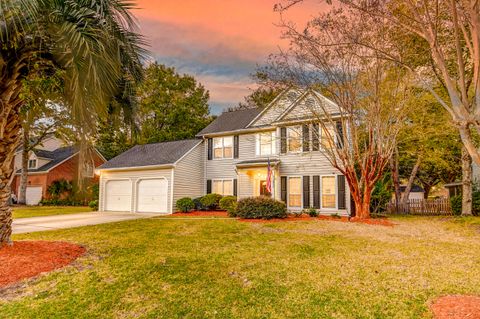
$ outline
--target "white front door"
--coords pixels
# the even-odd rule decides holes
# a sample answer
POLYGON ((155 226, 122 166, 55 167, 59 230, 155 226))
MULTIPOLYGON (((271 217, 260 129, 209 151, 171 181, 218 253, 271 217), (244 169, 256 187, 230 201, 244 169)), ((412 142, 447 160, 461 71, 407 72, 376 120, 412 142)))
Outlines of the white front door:
POLYGON ((42 187, 40 186, 27 186, 26 191, 26 204, 29 205, 38 205, 42 198, 42 187))
POLYGON ((138 181, 137 204, 137 212, 160 213, 168 213, 168 204, 167 206, 168 198, 168 183, 166 179, 161 178, 159 179, 146 179, 138 181))
POLYGON ((106 183, 105 190, 106 194, 105 211, 120 211, 129 212, 131 211, 132 189, 132 184, 130 180, 111 180, 106 183))

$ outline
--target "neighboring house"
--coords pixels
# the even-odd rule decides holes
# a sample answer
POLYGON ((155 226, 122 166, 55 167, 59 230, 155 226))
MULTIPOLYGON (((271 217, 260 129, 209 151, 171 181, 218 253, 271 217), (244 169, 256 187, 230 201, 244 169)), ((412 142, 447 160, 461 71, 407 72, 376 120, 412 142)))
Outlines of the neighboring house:
MULTIPOLYGON (((26 205, 36 205, 40 202, 42 198, 48 198, 48 188, 54 181, 64 179, 70 181, 74 180, 77 176, 78 162, 78 151, 76 147, 72 146, 67 146, 64 141, 53 136, 49 136, 29 154, 28 167, 28 172, 26 196, 26 205)), ((20 148, 15 154, 14 167, 16 173, 11 186, 12 191, 18 199, 20 183, 22 162, 22 152, 20 148)), ((102 155, 97 152, 92 161, 85 169, 85 175, 94 178, 95 168, 106 162, 102 155)))
MULTIPOLYGON (((424 199, 424 196, 425 192, 423 188, 419 186, 414 184, 411 189, 408 198, 410 200, 415 200, 424 199)), ((401 185, 400 188, 400 190, 402 197, 406 189, 406 185, 401 185)), ((394 197, 395 195, 396 194, 391 195, 394 197)))
POLYGON ((337 105, 314 90, 289 89, 284 91, 264 109, 249 109, 224 113, 198 134, 196 139, 136 146, 99 167, 100 179, 100 198, 99 209, 105 211, 118 211, 171 213, 175 211, 176 200, 185 196, 194 198, 209 193, 217 193, 223 195, 234 195, 239 198, 266 195, 285 202, 289 211, 300 211, 305 208, 314 207, 322 213, 348 215, 350 211, 350 193, 344 176, 339 173, 322 154, 321 148, 328 143, 322 143, 322 131, 317 114, 326 108, 332 117, 340 115, 337 105), (266 192, 268 164, 272 170, 272 195, 266 192))

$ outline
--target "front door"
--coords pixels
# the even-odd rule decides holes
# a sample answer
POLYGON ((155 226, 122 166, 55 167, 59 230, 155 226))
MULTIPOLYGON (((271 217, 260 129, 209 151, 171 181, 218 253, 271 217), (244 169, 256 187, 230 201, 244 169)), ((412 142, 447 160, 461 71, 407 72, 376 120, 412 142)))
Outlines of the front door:
POLYGON ((262 196, 266 196, 270 197, 271 195, 271 193, 267 191, 267 184, 266 180, 261 180, 259 186, 260 184, 260 195, 262 196))

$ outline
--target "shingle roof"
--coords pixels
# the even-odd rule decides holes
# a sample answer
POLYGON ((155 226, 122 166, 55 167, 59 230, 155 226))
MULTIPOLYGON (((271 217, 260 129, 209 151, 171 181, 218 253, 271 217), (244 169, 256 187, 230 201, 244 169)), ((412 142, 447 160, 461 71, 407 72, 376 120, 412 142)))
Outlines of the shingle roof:
POLYGON ((223 113, 210 124, 205 128, 196 135, 201 136, 208 134, 224 132, 232 131, 245 128, 262 110, 262 108, 255 108, 251 109, 246 109, 223 113))
POLYGON ((178 160, 186 153, 202 141, 198 139, 191 139, 187 140, 183 140, 159 143, 140 145, 135 146, 98 167, 98 169, 106 169, 123 168, 173 164, 178 160))
MULTIPOLYGON (((66 147, 62 147, 57 149, 53 151, 38 150, 34 150, 36 155, 42 157, 52 159, 51 161, 40 167, 36 169, 29 169, 28 171, 29 173, 36 172, 46 172, 60 163, 73 155, 78 151, 76 147, 72 146, 68 146, 66 147)), ((18 173, 22 172, 20 168, 17 172, 18 173)))

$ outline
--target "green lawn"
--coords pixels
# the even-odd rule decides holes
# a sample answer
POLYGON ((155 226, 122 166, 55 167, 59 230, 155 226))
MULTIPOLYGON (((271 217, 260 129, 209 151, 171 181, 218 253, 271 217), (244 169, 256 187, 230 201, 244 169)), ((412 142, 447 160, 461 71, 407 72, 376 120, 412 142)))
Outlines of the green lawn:
POLYGON ((82 206, 75 206, 77 207, 69 206, 19 206, 13 208, 13 217, 14 219, 18 218, 22 218, 43 216, 56 215, 71 214, 87 212, 91 211, 91 208, 82 206))
POLYGON ((17 235, 13 239, 67 240, 88 246, 89 253, 74 266, 49 274, 7 294, 8 301, 0 296, 0 318, 411 318, 430 317, 427 304, 437 296, 448 294, 480 294, 480 234, 476 228, 439 218, 430 219, 422 218, 398 219, 394 228, 327 221, 289 222, 270 224, 241 223, 235 220, 182 220, 172 218, 140 220, 42 233, 17 235))

